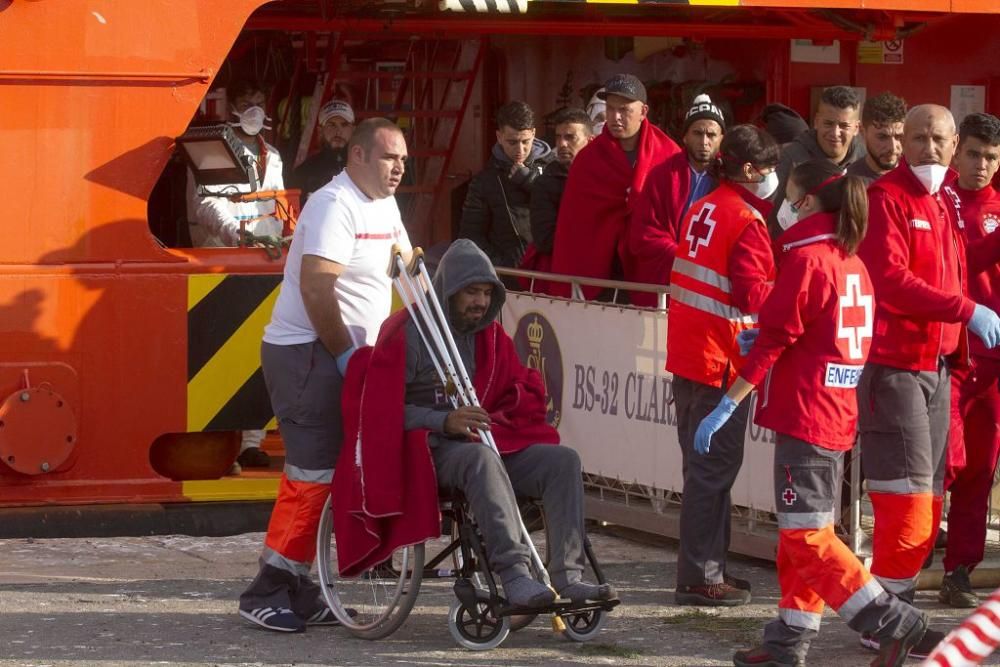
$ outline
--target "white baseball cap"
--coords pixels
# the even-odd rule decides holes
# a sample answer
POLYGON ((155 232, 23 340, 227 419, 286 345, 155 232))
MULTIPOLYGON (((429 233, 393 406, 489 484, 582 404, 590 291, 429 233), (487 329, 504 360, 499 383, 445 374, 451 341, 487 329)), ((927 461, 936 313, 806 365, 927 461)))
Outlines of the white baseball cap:
POLYGON ((355 121, 355 115, 353 110, 349 103, 343 100, 335 100, 329 101, 321 107, 318 118, 320 126, 324 125, 329 119, 335 116, 339 116, 352 125, 355 121))

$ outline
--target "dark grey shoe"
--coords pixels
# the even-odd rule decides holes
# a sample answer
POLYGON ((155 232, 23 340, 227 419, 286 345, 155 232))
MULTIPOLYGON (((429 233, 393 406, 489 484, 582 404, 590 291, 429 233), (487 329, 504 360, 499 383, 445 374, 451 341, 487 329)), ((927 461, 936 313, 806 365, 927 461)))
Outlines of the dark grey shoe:
POLYGON ((693 606, 723 606, 728 607, 745 605, 750 602, 751 596, 749 591, 737 588, 727 583, 720 583, 716 584, 707 584, 699 586, 678 586, 675 593, 675 603, 682 606, 688 605, 693 606))
POLYGON ((879 655, 870 663, 870 667, 902 667, 913 649, 920 643, 927 631, 927 616, 921 615, 911 628, 901 637, 897 639, 882 639, 879 643, 879 655))
POLYGON ((938 597, 940 603, 956 608, 976 608, 979 604, 979 597, 972 591, 968 569, 965 565, 957 567, 954 572, 944 575, 938 597))

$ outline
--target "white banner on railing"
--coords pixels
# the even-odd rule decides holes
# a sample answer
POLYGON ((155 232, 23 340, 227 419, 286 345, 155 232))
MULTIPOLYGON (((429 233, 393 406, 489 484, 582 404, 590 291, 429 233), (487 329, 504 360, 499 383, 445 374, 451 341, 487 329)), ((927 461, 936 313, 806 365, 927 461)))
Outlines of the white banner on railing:
MULTIPOLYGON (((559 428, 563 443, 578 450, 586 472, 664 490, 682 491, 683 479, 670 374, 665 371, 666 315, 661 311, 647 311, 590 302, 573 302, 525 294, 508 292, 503 314, 504 327, 513 338, 523 362, 542 371, 550 397, 548 420, 559 428)), ((774 510, 772 471, 773 432, 748 425, 743 468, 731 494, 735 505, 770 511, 774 510)))

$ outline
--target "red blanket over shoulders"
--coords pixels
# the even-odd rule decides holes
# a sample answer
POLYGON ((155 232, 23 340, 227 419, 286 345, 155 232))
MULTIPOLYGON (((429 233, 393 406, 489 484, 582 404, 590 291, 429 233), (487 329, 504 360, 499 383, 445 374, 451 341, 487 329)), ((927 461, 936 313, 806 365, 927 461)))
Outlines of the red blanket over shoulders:
MULTIPOLYGON (((407 313, 401 310, 384 323, 375 347, 360 350, 351 357, 343 391, 344 445, 335 470, 332 491, 338 564, 341 576, 356 576, 389 557, 396 549, 440 536, 437 482, 425 430, 403 431, 403 419, 407 313)), ((511 339, 495 321, 476 335, 476 370, 473 380, 481 405, 491 414, 493 436, 502 454, 510 454, 537 443, 559 444, 558 432, 546 423, 544 385, 538 372, 521 364, 511 339)), ((468 446, 486 446, 470 441, 468 446)))
MULTIPOLYGON (((686 153, 682 150, 651 170, 645 187, 637 199, 628 225, 627 248, 634 261, 633 279, 638 282, 665 285, 669 282, 682 220, 681 214, 687 201, 691 185, 691 167, 686 153)), ((635 305, 653 307, 657 306, 657 296, 651 293, 637 293, 631 302, 635 305)))
MULTIPOLYGON (((558 216, 553 251, 552 271, 556 273, 610 279, 616 255, 621 258, 626 280, 633 279, 635 262, 625 246, 625 235, 633 203, 644 187, 650 170, 681 150, 676 143, 647 120, 642 125, 635 168, 631 166, 618 141, 611 136, 607 129, 577 155, 570 169, 558 216)), ((561 296, 569 296, 569 285, 552 285, 550 293, 561 296)), ((586 298, 593 298, 602 290, 592 288, 583 290, 586 298)))

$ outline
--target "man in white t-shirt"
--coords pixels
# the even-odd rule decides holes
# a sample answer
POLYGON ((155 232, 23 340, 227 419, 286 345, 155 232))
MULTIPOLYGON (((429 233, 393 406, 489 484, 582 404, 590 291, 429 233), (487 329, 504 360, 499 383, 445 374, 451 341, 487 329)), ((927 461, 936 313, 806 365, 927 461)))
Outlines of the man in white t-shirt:
POLYGON ((348 163, 344 171, 310 197, 299 218, 284 269, 284 280, 261 349, 263 373, 285 445, 286 462, 255 579, 240 597, 239 614, 266 629, 299 633, 309 625, 331 625, 337 623, 308 574, 315 555, 318 522, 326 501, 342 439, 340 396, 348 359, 358 347, 373 344, 391 306, 391 281, 386 273, 393 243, 408 251, 410 244, 393 195, 403 174, 407 151, 402 131, 387 119, 373 118, 358 124, 348 146, 348 163))

